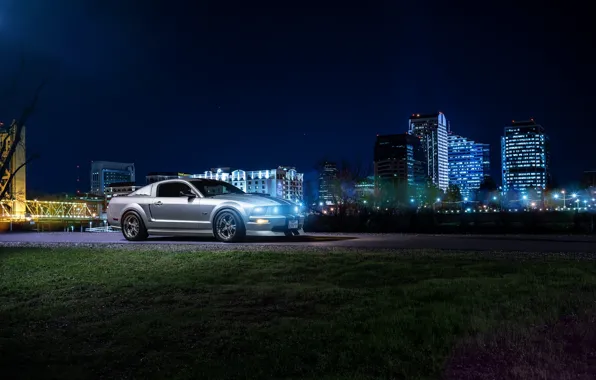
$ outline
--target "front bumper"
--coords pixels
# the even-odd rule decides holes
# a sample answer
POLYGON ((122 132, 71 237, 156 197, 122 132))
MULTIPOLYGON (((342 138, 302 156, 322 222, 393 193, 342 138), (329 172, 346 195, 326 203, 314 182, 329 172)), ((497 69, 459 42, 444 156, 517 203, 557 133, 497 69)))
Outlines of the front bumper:
POLYGON ((304 215, 276 215, 274 216, 251 216, 246 225, 246 232, 248 236, 284 236, 289 231, 295 231, 302 232, 304 224, 304 215))

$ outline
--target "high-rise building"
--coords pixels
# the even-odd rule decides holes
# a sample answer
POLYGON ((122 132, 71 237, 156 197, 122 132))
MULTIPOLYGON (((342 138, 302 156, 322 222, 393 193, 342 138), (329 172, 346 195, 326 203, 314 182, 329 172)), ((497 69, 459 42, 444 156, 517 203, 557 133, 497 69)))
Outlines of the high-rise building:
POLYGON ((377 180, 377 186, 387 180, 395 180, 400 183, 407 184, 410 189, 416 189, 425 185, 427 178, 427 173, 426 156, 419 139, 415 136, 406 133, 400 134, 377 136, 374 152, 374 175, 377 180))
POLYGON ((546 188, 550 183, 550 162, 549 141, 548 137, 545 133, 544 128, 532 119, 528 121, 513 122, 504 128, 504 135, 501 140, 502 172, 502 183, 504 191, 523 191, 532 188, 540 191, 546 188))
POLYGON ((319 175, 319 181, 318 185, 319 189, 319 201, 327 205, 332 205, 336 196, 334 187, 337 185, 338 174, 339 172, 336 163, 330 162, 325 162, 319 175))
POLYGON ((112 183, 129 182, 135 182, 135 168, 134 163, 124 163, 104 161, 92 161, 91 168, 91 181, 90 192, 94 194, 103 194, 106 188, 112 183))
POLYGON ((485 178, 489 176, 490 165, 489 148, 488 144, 479 143, 456 134, 449 134, 449 184, 458 186, 463 197, 472 197, 475 191, 478 190, 485 178))
POLYGON ((446 190, 449 184, 448 147, 448 135, 449 127, 448 122, 445 116, 441 111, 437 113, 424 115, 418 114, 413 114, 409 120, 409 134, 416 136, 420 139, 421 144, 425 154, 427 166, 427 173, 432 182, 442 190, 446 190))

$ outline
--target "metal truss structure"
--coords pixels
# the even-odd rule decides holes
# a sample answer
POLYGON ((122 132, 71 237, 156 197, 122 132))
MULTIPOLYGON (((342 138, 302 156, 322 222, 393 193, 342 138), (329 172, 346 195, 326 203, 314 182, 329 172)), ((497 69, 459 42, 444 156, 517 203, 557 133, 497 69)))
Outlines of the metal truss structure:
POLYGON ((82 202, 39 201, 33 200, 25 200, 25 214, 13 214, 12 210, 20 209, 15 205, 16 201, 0 201, 0 220, 46 220, 50 221, 69 220, 87 220, 97 218, 97 215, 93 214, 86 203, 82 202))

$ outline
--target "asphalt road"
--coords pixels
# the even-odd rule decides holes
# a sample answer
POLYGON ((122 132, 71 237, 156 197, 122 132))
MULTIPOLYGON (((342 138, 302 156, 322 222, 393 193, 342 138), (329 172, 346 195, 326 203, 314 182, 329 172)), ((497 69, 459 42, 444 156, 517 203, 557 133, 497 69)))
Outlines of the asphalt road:
POLYGON ((71 244, 148 244, 193 245, 223 249, 227 247, 234 248, 266 245, 272 247, 304 246, 313 247, 374 249, 436 249, 490 251, 554 252, 571 252, 596 253, 596 236, 519 235, 428 235, 406 234, 307 234, 293 238, 250 239, 246 242, 231 244, 220 243, 212 239, 196 238, 162 237, 151 238, 143 243, 126 242, 121 233, 41 232, 23 232, 21 233, 0 233, 0 245, 37 245, 41 246, 71 244))

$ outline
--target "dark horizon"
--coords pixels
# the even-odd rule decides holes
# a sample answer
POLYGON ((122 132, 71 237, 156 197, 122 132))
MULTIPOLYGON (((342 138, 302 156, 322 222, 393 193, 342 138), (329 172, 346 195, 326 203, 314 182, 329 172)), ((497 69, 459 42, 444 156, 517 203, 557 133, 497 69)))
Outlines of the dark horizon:
POLYGON ((302 5, 199 2, 176 7, 152 2, 88 2, 25 0, 3 2, 0 6, 0 46, 6 57, 0 70, 0 90, 9 89, 22 59, 26 69, 19 83, 16 99, 10 89, 0 105, 0 121, 8 122, 19 115, 22 105, 42 79, 50 79, 36 111, 27 124, 28 152, 42 155, 28 167, 28 188, 50 192, 75 191, 78 165, 81 180, 87 182, 91 160, 135 162, 138 184, 150 171, 202 172, 218 165, 251 169, 290 165, 307 174, 321 158, 371 163, 376 134, 406 133, 410 114, 444 111, 453 132, 491 146, 491 174, 500 183, 500 138, 508 121, 533 119, 544 127, 552 142, 553 175, 561 186, 579 182, 582 171, 596 169, 596 159, 591 150, 596 133, 590 124, 594 59, 583 46, 589 46, 588 12, 525 5, 459 9, 440 2, 362 5, 352 2, 320 6, 302 5))

